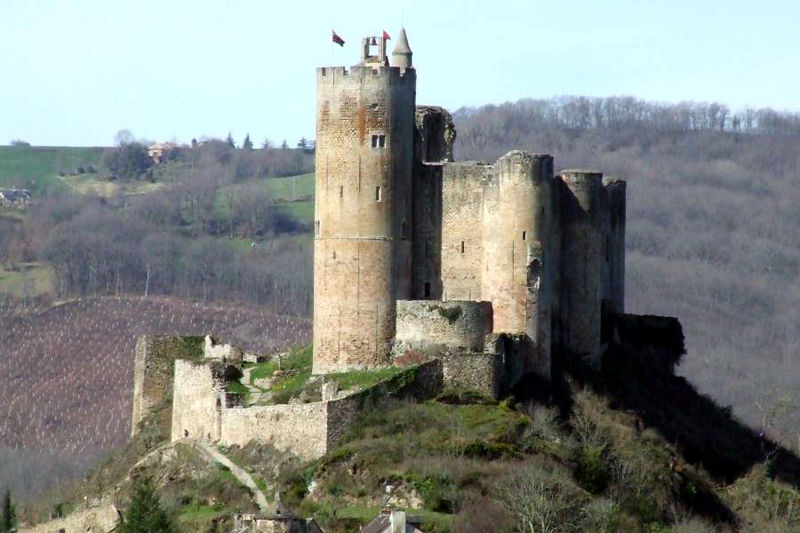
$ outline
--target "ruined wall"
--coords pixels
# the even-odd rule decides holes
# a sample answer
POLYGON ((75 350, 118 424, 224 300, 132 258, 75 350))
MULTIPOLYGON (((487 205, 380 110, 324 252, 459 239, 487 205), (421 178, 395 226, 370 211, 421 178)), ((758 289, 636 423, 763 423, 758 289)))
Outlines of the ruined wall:
POLYGON ((561 172, 562 185, 559 196, 562 222, 560 269, 561 277, 560 295, 560 345, 569 352, 585 358, 592 364, 599 364, 601 332, 601 305, 603 289, 602 285, 604 252, 604 234, 602 174, 594 171, 576 170, 566 170, 561 172))
MULTIPOLYGON (((137 434, 139 423, 151 413, 153 409, 164 402, 172 389, 173 377, 173 363, 176 358, 202 358, 202 337, 161 336, 145 335, 138 338, 134 353, 134 386, 131 436, 137 434)), ((168 419, 161 422, 169 424, 168 419)))
POLYGON ((116 530, 119 514, 115 506, 111 503, 76 511, 65 517, 53 520, 31 527, 23 527, 19 528, 20 533, 106 533, 116 530))
POLYGON ((397 300, 397 333, 395 341, 396 346, 401 346, 404 354, 408 349, 431 354, 435 354, 447 350, 458 350, 474 352, 482 351, 486 335, 492 331, 492 306, 490 302, 463 301, 397 300))
POLYGON ((213 375, 211 365, 207 364, 181 360, 176 360, 175 364, 172 415, 171 441, 187 438, 215 440, 219 438, 220 425, 218 413, 222 408, 221 401, 218 409, 217 400, 219 393, 215 388, 216 384, 213 375))
POLYGON ((441 300, 443 292, 441 258, 442 240, 442 181, 444 165, 440 164, 415 163, 415 170, 413 178, 414 192, 412 235, 412 285, 411 298, 420 300, 424 299, 441 300))
POLYGON ((464 163, 449 163, 444 166, 442 193, 442 225, 441 274, 443 286, 442 300, 486 300, 481 291, 483 268, 484 244, 483 240, 484 192, 485 184, 490 178, 493 172, 493 166, 481 163, 468 162, 464 163))
POLYGON ((221 417, 221 434, 220 443, 227 445, 244 445, 254 439, 270 443, 280 450, 289 451, 306 460, 318 458, 327 452, 327 409, 325 401, 305 404, 289 404, 247 407, 243 408, 223 409, 221 417))
POLYGON ((424 299, 441 300, 443 295, 441 260, 442 238, 442 187, 444 164, 453 160, 453 145, 456 135, 451 115, 443 108, 430 106, 417 106, 415 114, 415 132, 413 186, 412 263, 412 285, 411 298, 419 300, 424 299))
POLYGON ((389 398, 413 397, 422 400, 430 398, 441 391, 441 364, 436 360, 406 370, 366 390, 333 401, 302 404, 287 404, 223 409, 220 417, 221 429, 219 443, 227 445, 244 445, 254 439, 273 444, 277 449, 289 451, 306 460, 316 459, 332 449, 363 410, 371 408, 389 398))
POLYGON ((317 70, 317 131, 316 164, 314 280, 314 374, 380 366, 386 362, 394 332, 394 298, 409 298, 411 290, 412 179, 415 95, 415 70, 381 66, 374 68, 356 66, 349 71, 341 67, 321 68, 317 70))

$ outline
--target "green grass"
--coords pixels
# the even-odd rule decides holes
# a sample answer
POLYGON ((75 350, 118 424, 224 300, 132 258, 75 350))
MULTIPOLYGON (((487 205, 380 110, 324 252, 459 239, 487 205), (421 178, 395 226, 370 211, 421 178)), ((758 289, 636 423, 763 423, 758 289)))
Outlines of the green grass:
POLYGON ((197 503, 193 503, 182 508, 181 512, 177 519, 181 522, 187 522, 204 521, 221 516, 226 513, 226 509, 220 506, 198 505, 197 503))
POLYGON ((314 193, 315 178, 315 174, 311 173, 302 175, 276 178, 269 178, 264 180, 273 201, 293 202, 305 197, 313 197, 314 193))
POLYGON ((282 357, 279 364, 278 360, 274 360, 254 365, 250 375, 251 379, 251 386, 256 379, 270 378, 279 367, 283 370, 298 370, 303 371, 307 370, 310 372, 312 363, 313 351, 313 347, 309 345, 302 347, 292 349, 287 356, 282 357))
POLYGON ((30 189, 32 193, 67 191, 71 188, 58 177, 59 172, 69 173, 78 167, 90 164, 99 167, 103 149, 98 147, 40 147, 0 146, 0 187, 9 187, 16 186, 30 189))
POLYGON ((249 399, 251 393, 249 388, 243 384, 239 381, 228 381, 226 384, 227 391, 233 393, 238 394, 242 396, 243 402, 246 405, 249 399))
MULTIPOLYGON (((317 381, 309 383, 312 373, 312 363, 313 349, 311 345, 295 349, 281 359, 280 368, 286 374, 277 378, 270 388, 272 395, 267 401, 271 403, 286 403, 292 398, 298 397, 305 392, 306 397, 315 399, 319 396, 321 383, 317 381)), ((326 380, 335 380, 341 390, 363 389, 374 385, 399 373, 402 369, 394 367, 374 370, 361 370, 327 375, 326 380)), ((273 377, 274 373, 279 369, 279 363, 276 359, 266 362, 253 365, 250 375, 250 385, 263 389, 255 384, 256 380, 273 377)))
POLYGON ((390 378, 402 371, 404 369, 397 367, 390 367, 388 368, 373 370, 359 370, 341 373, 327 374, 326 379, 336 382, 341 390, 362 389, 372 386, 385 379, 390 378))
POLYGON ((32 263, 23 263, 17 267, 17 270, 6 270, 0 267, 0 295, 10 295, 15 298, 32 297, 53 292, 55 275, 53 271, 47 264, 34 262, 32 263))

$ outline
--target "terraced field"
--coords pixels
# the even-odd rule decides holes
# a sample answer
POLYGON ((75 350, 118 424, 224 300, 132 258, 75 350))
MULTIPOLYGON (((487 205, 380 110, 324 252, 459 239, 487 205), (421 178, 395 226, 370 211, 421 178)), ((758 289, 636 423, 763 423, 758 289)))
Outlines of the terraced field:
POLYGON ((107 297, 76 300, 44 309, 22 313, 0 312, 0 376, 4 377, 0 391, 0 444, 17 450, 50 452, 71 460, 96 454, 122 444, 129 435, 132 391, 133 350, 137 336, 145 333, 164 334, 204 334, 212 332, 221 340, 237 344, 250 351, 267 352, 290 345, 310 342, 311 321, 233 306, 211 305, 164 298, 117 298, 107 297))

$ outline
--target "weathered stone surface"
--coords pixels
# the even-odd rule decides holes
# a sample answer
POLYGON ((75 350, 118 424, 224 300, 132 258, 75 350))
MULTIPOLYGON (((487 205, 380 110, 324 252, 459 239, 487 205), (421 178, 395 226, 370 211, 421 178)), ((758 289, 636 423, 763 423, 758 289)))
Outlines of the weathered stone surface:
POLYGON ((438 351, 451 350, 459 350, 471 352, 483 350, 485 336, 492 331, 492 306, 490 302, 460 301, 397 300, 397 330, 394 353, 404 353, 409 350, 417 350, 431 354, 438 351))

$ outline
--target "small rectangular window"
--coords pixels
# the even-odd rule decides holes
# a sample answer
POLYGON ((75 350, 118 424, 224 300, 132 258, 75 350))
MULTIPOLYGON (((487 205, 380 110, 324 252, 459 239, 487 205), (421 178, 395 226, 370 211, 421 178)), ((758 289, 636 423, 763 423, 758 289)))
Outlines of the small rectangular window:
POLYGON ((381 187, 379 186, 377 186, 375 190, 375 198, 376 202, 381 202, 381 187))
POLYGON ((371 148, 385 148, 386 142, 385 135, 380 135, 376 134, 371 136, 371 148))
POLYGON ((318 236, 319 236, 320 232, 320 223, 319 221, 315 221, 315 235, 318 236))
POLYGON ((526 239, 526 231, 523 231, 522 234, 522 240, 525 241, 526 239))

